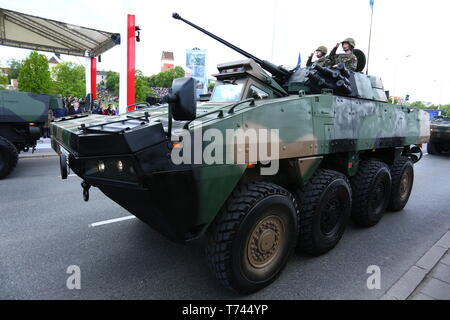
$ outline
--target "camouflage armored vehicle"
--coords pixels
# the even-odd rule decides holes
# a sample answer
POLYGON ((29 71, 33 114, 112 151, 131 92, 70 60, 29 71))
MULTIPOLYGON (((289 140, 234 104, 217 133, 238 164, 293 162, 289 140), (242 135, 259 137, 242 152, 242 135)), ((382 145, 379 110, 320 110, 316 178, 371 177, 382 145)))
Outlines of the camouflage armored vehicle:
POLYGON ((426 112, 408 106, 388 104, 381 79, 347 70, 341 65, 336 69, 321 68, 314 64, 311 68, 289 70, 261 60, 174 14, 175 18, 187 23, 242 54, 248 59, 219 65, 216 85, 209 101, 197 104, 194 95, 195 84, 191 77, 174 80, 171 92, 157 105, 109 118, 97 114, 53 123, 52 145, 61 155, 61 173, 66 178, 69 167, 81 178, 84 198, 88 200, 90 186, 97 187, 107 196, 144 222, 174 241, 189 241, 206 233, 207 243, 206 254, 210 268, 222 284, 241 293, 255 292, 273 282, 280 273, 296 247, 313 255, 321 254, 335 247, 343 235, 349 216, 360 226, 369 227, 378 223, 387 207, 394 211, 402 210, 409 198, 414 180, 413 162, 420 160, 421 149, 417 146, 429 140, 429 118, 426 112))
POLYGON ((450 152, 450 117, 437 117, 432 120, 431 125, 430 141, 427 145, 427 152, 432 155, 439 154, 443 152, 450 152))
POLYGON ((22 151, 27 152, 30 148, 34 151, 37 141, 41 136, 41 129, 48 120, 48 110, 62 108, 62 101, 55 96, 13 91, 0 90, 0 179, 4 178, 13 171, 17 164, 18 160, 18 154, 22 151))

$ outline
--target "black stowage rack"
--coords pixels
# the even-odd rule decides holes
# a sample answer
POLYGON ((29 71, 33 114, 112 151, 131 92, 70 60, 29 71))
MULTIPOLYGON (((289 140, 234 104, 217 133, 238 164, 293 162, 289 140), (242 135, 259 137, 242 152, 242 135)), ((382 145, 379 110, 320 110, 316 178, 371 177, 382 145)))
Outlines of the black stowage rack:
POLYGON ((116 120, 93 125, 91 126, 87 126, 83 124, 78 128, 84 132, 97 133, 111 133, 120 134, 132 129, 130 126, 109 126, 113 124, 118 124, 120 123, 124 125, 130 121, 140 121, 135 127, 144 125, 150 123, 150 118, 149 120, 150 114, 147 112, 145 112, 144 115, 139 117, 127 116, 126 119, 116 120), (108 126, 110 128, 104 128, 108 126))

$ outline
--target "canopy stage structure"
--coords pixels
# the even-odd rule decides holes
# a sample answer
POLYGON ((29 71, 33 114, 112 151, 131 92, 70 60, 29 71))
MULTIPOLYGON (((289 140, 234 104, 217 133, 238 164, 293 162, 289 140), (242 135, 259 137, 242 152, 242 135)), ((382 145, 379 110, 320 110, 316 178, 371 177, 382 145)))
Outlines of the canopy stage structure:
POLYGON ((0 45, 13 47, 82 57, 86 58, 86 93, 91 93, 93 99, 96 99, 96 73, 97 57, 117 45, 124 39, 123 44, 126 48, 126 55, 121 63, 125 67, 121 69, 122 78, 126 81, 125 91, 121 96, 122 104, 125 108, 121 107, 121 112, 126 111, 126 105, 134 104, 135 42, 135 34, 134 15, 127 15, 126 28, 121 37, 121 33, 113 33, 84 27, 22 13, 6 9, 0 8, 0 45), (131 97, 130 91, 133 93, 131 97))

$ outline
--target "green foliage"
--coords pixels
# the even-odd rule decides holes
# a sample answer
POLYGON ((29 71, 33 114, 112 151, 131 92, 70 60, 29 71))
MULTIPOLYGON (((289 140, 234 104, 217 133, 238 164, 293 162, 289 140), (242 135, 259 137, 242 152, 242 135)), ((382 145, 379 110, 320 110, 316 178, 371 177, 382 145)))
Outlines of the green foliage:
POLYGON ((435 105, 429 102, 418 101, 414 101, 416 102, 411 103, 411 106, 422 109, 424 109, 439 110, 437 109, 443 110, 443 115, 450 116, 450 104, 444 105, 435 105))
POLYGON ((446 105, 439 106, 441 107, 439 108, 443 110, 443 115, 448 116, 450 116, 450 104, 446 105))
POLYGON ((116 73, 112 71, 108 71, 106 77, 106 87, 110 94, 118 95, 119 93, 120 78, 119 74, 116 73))
POLYGON ((8 80, 10 81, 13 79, 18 79, 20 71, 23 65, 23 61, 21 60, 11 59, 9 60, 8 61, 9 69, 8 80))
POLYGON ((71 62, 63 62, 56 65, 52 68, 52 75, 55 80, 53 88, 54 88, 54 93, 60 94, 63 96, 70 96, 83 97, 86 95, 85 78, 85 68, 81 65, 71 62))
POLYGON ((422 102, 424 101, 416 101, 412 103, 411 102, 411 106, 422 109, 433 109, 436 108, 432 105, 428 103, 422 102))
POLYGON ((214 88, 216 83, 214 81, 208 80, 208 92, 210 93, 212 92, 214 88))
POLYGON ((179 66, 176 67, 151 76, 148 79, 148 86, 152 87, 169 88, 170 88, 174 79, 183 77, 185 76, 185 72, 183 68, 179 66))
POLYGON ((9 84, 9 81, 7 76, 0 76, 0 89, 5 89, 8 84, 9 84))
POLYGON ((135 77, 135 101, 138 102, 144 102, 147 96, 148 97, 151 93, 155 94, 154 93, 148 86, 146 78, 140 70, 136 70, 135 77))
POLYGON ((28 57, 24 60, 22 68, 20 70, 18 79, 19 85, 19 90, 21 91, 46 94, 47 93, 51 93, 52 89, 52 82, 47 58, 43 55, 36 52, 37 51, 32 51, 28 57))

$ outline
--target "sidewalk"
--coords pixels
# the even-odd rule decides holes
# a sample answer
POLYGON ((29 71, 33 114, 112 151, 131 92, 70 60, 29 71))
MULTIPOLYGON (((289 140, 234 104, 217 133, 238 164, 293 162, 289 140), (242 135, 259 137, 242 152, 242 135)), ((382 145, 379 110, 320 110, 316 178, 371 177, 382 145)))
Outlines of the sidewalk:
POLYGON ((450 230, 430 249, 426 252, 424 256, 401 277, 386 293, 381 299, 384 300, 450 300, 450 230))
POLYGON ((51 147, 51 143, 49 138, 41 138, 41 140, 38 140, 36 145, 36 149, 34 153, 31 152, 31 150, 27 152, 22 152, 19 154, 19 158, 35 158, 50 157, 57 156, 57 154, 51 147))

